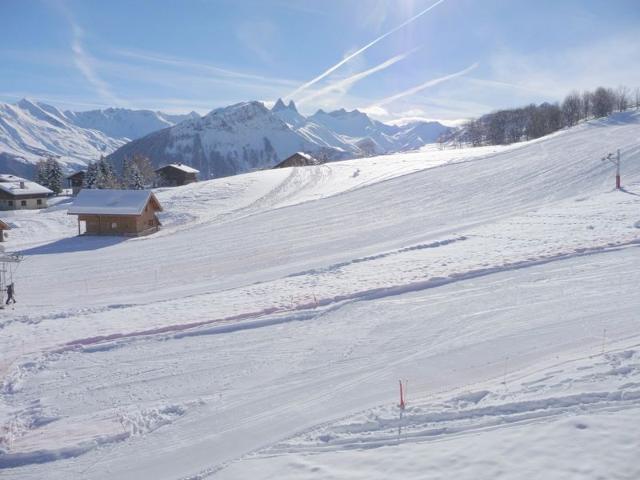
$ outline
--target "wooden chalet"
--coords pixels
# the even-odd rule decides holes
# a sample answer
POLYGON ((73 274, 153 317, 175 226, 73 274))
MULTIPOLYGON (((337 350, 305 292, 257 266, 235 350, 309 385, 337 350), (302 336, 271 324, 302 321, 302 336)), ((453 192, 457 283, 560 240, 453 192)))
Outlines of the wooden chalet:
POLYGON ((154 194, 148 190, 134 190, 82 189, 69 209, 68 214, 78 216, 78 233, 92 235, 108 235, 139 236, 157 232, 161 225, 155 213, 162 211, 162 207, 154 194))
POLYGON ((301 152, 297 152, 292 155, 278 164, 274 168, 279 168, 294 167, 303 166, 320 165, 321 162, 316 159, 310 155, 306 153, 301 152))
POLYGON ((72 196, 77 196, 80 191, 83 188, 86 171, 82 170, 70 175, 66 177, 69 187, 72 191, 72 196))
POLYGON ((0 210, 38 209, 47 207, 47 198, 55 193, 43 186, 23 178, 8 174, 0 174, 0 210))
POLYGON ((159 182, 160 186, 180 186, 192 183, 197 182, 197 174, 200 172, 196 169, 180 163, 166 165, 154 171, 159 178, 159 182))

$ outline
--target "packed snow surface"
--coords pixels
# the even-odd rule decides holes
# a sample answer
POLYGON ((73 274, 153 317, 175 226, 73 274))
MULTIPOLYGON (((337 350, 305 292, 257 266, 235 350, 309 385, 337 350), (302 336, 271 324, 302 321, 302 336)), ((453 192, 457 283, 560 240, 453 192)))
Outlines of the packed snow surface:
POLYGON ((512 147, 449 150, 425 149, 420 152, 253 173, 154 191, 163 208, 161 232, 144 238, 76 237, 75 219, 66 215, 74 200, 62 197, 47 210, 8 212, 2 217, 13 224, 7 248, 26 255, 13 275, 18 302, 0 315, 0 475, 10 479, 121 479, 280 478, 287 479, 486 478, 639 478, 640 338, 638 331, 640 260, 640 113, 624 113, 512 147), (623 190, 615 190, 612 168, 599 159, 619 147, 623 161, 623 190), (407 381, 407 407, 398 409, 398 380, 407 381))

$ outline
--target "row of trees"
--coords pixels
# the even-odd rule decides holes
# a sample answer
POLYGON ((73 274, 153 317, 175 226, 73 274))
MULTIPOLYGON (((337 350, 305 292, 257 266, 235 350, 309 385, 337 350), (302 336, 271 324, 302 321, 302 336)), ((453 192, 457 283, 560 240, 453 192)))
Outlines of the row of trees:
POLYGON ((151 164, 147 157, 137 155, 132 158, 125 158, 120 174, 115 170, 112 164, 102 157, 96 162, 90 162, 85 175, 84 180, 83 188, 92 189, 143 189, 153 183, 155 173, 151 164))
POLYGON ((627 86, 621 86, 616 89, 601 87, 592 92, 588 91, 581 93, 575 91, 566 96, 562 103, 543 103, 539 105, 532 104, 526 107, 496 111, 465 123, 462 129, 450 136, 440 139, 440 143, 451 142, 475 146, 508 144, 541 137, 566 127, 573 126, 583 120, 608 116, 615 111, 624 111, 632 107, 640 110, 640 88, 636 88, 633 92, 627 86))
MULTIPOLYGON (((125 158, 121 169, 118 173, 111 163, 102 156, 98 161, 89 163, 84 179, 83 188, 92 189, 142 189, 153 184, 156 179, 155 171, 149 159, 141 155, 135 155, 131 158, 125 158)), ((60 164, 54 157, 48 157, 39 161, 36 166, 36 182, 50 189, 56 194, 60 194, 64 186, 64 174, 60 164)))

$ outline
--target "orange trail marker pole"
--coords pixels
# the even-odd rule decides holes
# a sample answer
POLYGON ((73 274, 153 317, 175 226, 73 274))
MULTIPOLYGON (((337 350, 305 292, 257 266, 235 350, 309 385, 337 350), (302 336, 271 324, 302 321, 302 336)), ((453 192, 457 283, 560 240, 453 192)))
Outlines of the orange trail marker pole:
POLYGON ((403 411, 405 408, 405 402, 404 397, 403 384, 402 380, 399 380, 400 398, 400 402, 399 406, 403 411))

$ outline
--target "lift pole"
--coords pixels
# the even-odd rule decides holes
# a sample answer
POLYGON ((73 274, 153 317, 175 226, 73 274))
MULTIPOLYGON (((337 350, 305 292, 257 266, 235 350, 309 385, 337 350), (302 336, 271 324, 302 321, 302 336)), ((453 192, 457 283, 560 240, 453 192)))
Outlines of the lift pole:
POLYGON ((601 159, 601 161, 608 161, 612 163, 612 164, 616 166, 616 189, 621 189, 621 185, 620 168, 621 160, 620 149, 617 149, 617 153, 615 159, 613 153, 610 153, 606 156, 601 159))

